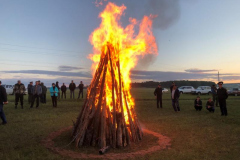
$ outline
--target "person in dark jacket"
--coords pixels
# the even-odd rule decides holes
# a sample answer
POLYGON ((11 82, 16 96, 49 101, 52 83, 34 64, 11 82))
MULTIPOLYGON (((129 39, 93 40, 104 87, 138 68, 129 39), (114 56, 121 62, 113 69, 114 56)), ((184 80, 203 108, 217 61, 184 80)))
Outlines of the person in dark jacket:
POLYGON ((172 90, 175 84, 173 81, 172 84, 170 87, 170 91, 172 94, 172 90))
POLYGON ((216 108, 218 105, 217 93, 217 89, 215 85, 212 85, 211 90, 213 101, 215 105, 216 103, 216 108))
MULTIPOLYGON (((58 87, 58 91, 60 91, 59 82, 57 80, 56 85, 57 89, 58 87)), ((59 93, 57 99, 59 100, 60 99, 60 95, 59 93)))
POLYGON ((157 88, 155 89, 154 94, 157 100, 157 108, 159 108, 159 102, 160 104, 160 108, 162 108, 162 88, 160 84, 159 84, 157 88))
POLYGON ((28 103, 31 104, 32 100, 32 94, 33 96, 32 92, 33 82, 30 82, 28 85, 27 90, 28 88, 28 103))
POLYGON ((209 98, 206 104, 206 109, 210 112, 214 112, 215 111, 214 104, 214 100, 213 102, 211 98, 209 98))
POLYGON ((42 103, 46 104, 46 98, 47 88, 42 81, 41 85, 42 89, 42 94, 41 95, 42 99, 42 103))
POLYGON ((224 116, 224 115, 226 116, 228 115, 226 103, 226 99, 228 98, 228 94, 226 89, 222 87, 223 83, 224 82, 219 82, 218 84, 219 88, 217 90, 217 94, 220 107, 221 111, 221 115, 224 116))
POLYGON ((79 99, 81 94, 82 94, 82 99, 83 97, 83 92, 84 84, 81 82, 83 81, 81 81, 78 87, 79 89, 78 99, 79 99))
POLYGON ((197 111, 201 111, 202 107, 202 102, 199 96, 197 96, 197 97, 194 101, 194 106, 196 110, 197 111))
POLYGON ((177 87, 177 85, 173 85, 172 91, 171 94, 172 101, 172 105, 175 111, 176 112, 180 111, 179 101, 180 93, 177 87))
POLYGON ((57 107, 57 102, 58 92, 59 92, 57 87, 56 87, 54 83, 52 83, 52 87, 50 88, 50 92, 52 100, 53 107, 57 107))
POLYGON ((1 85, 2 82, 0 80, 0 116, 2 120, 2 124, 4 125, 8 123, 7 122, 5 114, 3 110, 3 106, 7 104, 8 104, 7 97, 6 89, 2 86, 1 85))
POLYGON ((14 90, 15 96, 15 109, 17 109, 17 107, 19 99, 20 99, 21 107, 23 110, 23 96, 26 89, 25 88, 24 84, 22 84, 20 80, 18 80, 18 84, 17 82, 14 86, 13 92, 14 90))
POLYGON ((32 89, 33 96, 32 101, 30 108, 33 108, 33 106, 36 98, 36 108, 40 107, 39 106, 39 97, 42 93, 42 88, 39 83, 39 81, 36 81, 35 84, 32 89))
POLYGON ((73 80, 72 80, 70 84, 69 83, 70 95, 71 100, 73 96, 73 99, 75 99, 74 92, 76 88, 76 86, 73 80))
POLYGON ((66 88, 65 83, 63 83, 63 85, 61 87, 62 94, 61 97, 63 100, 63 94, 66 100, 66 94, 67 86, 66 88))

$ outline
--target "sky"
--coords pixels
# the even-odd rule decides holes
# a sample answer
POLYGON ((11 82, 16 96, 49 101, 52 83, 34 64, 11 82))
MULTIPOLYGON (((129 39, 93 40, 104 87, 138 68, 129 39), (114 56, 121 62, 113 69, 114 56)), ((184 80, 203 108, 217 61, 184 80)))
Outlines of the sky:
MULTIPOLYGON (((240 13, 239 8, 240 4, 240 0, 147 0, 112 0, 112 2, 118 5, 124 4, 127 8, 124 15, 121 20, 122 26, 127 26, 129 17, 137 18, 139 21, 146 15, 154 14, 159 16, 153 20, 153 32, 157 42, 158 48, 158 56, 147 56, 140 59, 138 65, 133 69, 131 77, 133 82, 151 81, 186 80, 204 80, 217 82, 218 78, 217 73, 220 72, 220 79, 226 83, 240 83, 240 53, 240 13)), ((82 80, 84 84, 90 84, 92 76, 91 69, 92 61, 87 57, 92 51, 92 47, 89 41, 89 36, 100 24, 101 20, 98 16, 101 11, 103 11, 109 0, 43 0, 0 0, 0 79, 3 84, 15 84, 19 78, 25 84, 31 81, 40 80, 44 82, 48 87, 53 82, 57 81, 68 84, 73 80, 77 83, 82 80)))

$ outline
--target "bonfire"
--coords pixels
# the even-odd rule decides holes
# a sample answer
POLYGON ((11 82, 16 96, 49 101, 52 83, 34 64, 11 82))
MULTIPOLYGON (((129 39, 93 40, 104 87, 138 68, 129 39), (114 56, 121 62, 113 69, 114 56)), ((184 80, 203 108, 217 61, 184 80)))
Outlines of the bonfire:
POLYGON ((130 24, 125 27, 125 28, 120 25, 120 19, 126 8, 124 5, 118 6, 113 3, 109 2, 103 12, 101 12, 99 16, 102 20, 100 26, 91 34, 89 39, 93 47, 93 54, 90 54, 90 59, 94 62, 92 66, 93 74, 93 78, 87 92, 87 96, 81 111, 74 125, 73 133, 72 135, 76 145, 78 147, 85 145, 88 146, 96 146, 103 148, 110 146, 114 148, 117 147, 124 147, 131 144, 131 143, 140 141, 143 137, 143 133, 134 108, 135 104, 134 100, 131 95, 130 89, 131 78, 130 80, 131 70, 137 65, 137 60, 147 54, 157 54, 157 47, 155 39, 152 32, 152 20, 155 16, 144 16, 142 20, 138 21, 133 18, 129 18, 130 24), (135 30, 139 30, 136 35, 135 30))

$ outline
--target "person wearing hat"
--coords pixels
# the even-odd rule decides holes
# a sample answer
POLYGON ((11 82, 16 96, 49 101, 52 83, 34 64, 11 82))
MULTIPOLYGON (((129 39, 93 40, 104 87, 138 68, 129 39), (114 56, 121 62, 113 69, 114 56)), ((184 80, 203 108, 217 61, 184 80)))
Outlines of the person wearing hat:
POLYGON ((162 88, 160 84, 159 84, 157 88, 155 89, 154 94, 157 100, 157 108, 159 108, 159 102, 160 104, 160 108, 162 108, 162 88))
POLYGON ((28 88, 28 102, 30 105, 32 101, 32 97, 33 93, 32 92, 33 82, 31 81, 28 85, 27 90, 28 88))
POLYGON ((218 82, 218 83, 219 88, 217 90, 217 94, 220 107, 221 111, 221 115, 224 116, 224 115, 227 116, 228 114, 226 104, 226 99, 228 98, 228 94, 226 89, 222 87, 223 83, 224 82, 218 82))
POLYGON ((179 112, 180 110, 179 101, 180 93, 177 87, 177 85, 173 85, 172 92, 171 91, 172 105, 173 107, 175 112, 179 112))
POLYGON ((3 125, 7 124, 7 122, 5 114, 3 110, 3 106, 7 104, 8 104, 7 97, 6 89, 2 86, 1 85, 1 80, 0 83, 0 118, 2 119, 2 123, 3 125))

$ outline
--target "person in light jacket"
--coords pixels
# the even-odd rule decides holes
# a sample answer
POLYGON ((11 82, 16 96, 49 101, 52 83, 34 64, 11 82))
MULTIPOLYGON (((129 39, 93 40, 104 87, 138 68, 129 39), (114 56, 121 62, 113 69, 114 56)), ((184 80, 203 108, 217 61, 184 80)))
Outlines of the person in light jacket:
POLYGON ((53 107, 57 107, 57 102, 58 94, 59 90, 58 89, 55 85, 55 83, 52 83, 52 87, 50 88, 50 92, 52 100, 53 107))
POLYGON ((30 108, 33 108, 33 106, 36 98, 36 108, 40 107, 39 106, 39 100, 40 96, 42 93, 42 88, 39 83, 40 82, 36 81, 34 86, 32 88, 32 95, 33 93, 32 102, 30 108))

